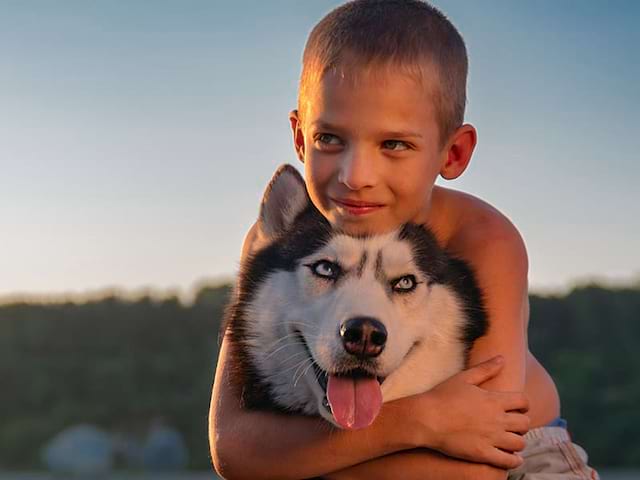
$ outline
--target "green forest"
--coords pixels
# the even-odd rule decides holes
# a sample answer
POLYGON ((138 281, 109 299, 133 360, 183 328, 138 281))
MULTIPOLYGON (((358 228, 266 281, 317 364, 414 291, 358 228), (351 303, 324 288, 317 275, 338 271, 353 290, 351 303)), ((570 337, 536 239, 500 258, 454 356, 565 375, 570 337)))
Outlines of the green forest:
MULTIPOLYGON (((192 304, 185 305, 176 298, 159 299, 148 297, 130 300, 114 296, 82 303, 14 303, 0 306, 0 467, 16 470, 40 468, 40 447, 64 427, 80 423, 91 423, 110 431, 140 428, 153 417, 162 416, 183 434, 190 452, 190 467, 199 471, 210 467, 207 438, 207 416, 217 354, 219 324, 230 289, 228 285, 201 287, 192 304)), ((564 416, 575 441, 587 448, 594 466, 637 467, 640 463, 640 360, 635 354, 640 336, 640 287, 612 288, 589 285, 577 287, 563 296, 531 296, 530 348, 555 378, 561 395, 564 416)))

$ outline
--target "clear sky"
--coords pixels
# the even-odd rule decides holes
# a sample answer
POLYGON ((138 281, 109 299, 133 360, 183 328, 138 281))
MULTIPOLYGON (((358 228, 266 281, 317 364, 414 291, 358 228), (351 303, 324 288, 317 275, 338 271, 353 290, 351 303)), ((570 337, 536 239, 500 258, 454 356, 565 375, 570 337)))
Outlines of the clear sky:
MULTIPOLYGON (((188 289, 203 278, 229 278, 236 271, 243 234, 255 219, 263 188, 280 162, 296 163, 286 115, 295 105, 301 54, 308 31, 337 1, 219 1, 65 0, 0 0, 0 294, 80 292, 114 286, 188 289)), ((466 39, 470 60, 467 120, 477 127, 480 141, 470 167, 461 179, 441 184, 473 193, 498 207, 519 227, 530 255, 530 283, 533 290, 561 289, 592 276, 622 281, 640 278, 640 123, 637 110, 640 106, 640 1, 488 1, 444 0, 436 3, 451 19, 466 39)))

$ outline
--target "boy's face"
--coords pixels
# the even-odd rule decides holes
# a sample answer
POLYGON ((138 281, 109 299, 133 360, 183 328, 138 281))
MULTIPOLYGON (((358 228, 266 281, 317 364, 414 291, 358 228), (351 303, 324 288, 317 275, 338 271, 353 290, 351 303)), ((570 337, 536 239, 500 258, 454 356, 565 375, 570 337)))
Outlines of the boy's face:
POLYGON ((297 152, 305 167, 305 178, 310 196, 314 204, 333 225, 352 234, 365 233, 378 233, 394 229, 407 222, 423 223, 427 220, 432 188, 447 158, 447 148, 441 149, 438 126, 431 91, 437 87, 437 78, 434 73, 424 75, 423 81, 419 82, 404 74, 385 69, 371 74, 360 72, 342 79, 339 74, 329 73, 310 91, 302 118, 292 111, 291 120, 297 152))

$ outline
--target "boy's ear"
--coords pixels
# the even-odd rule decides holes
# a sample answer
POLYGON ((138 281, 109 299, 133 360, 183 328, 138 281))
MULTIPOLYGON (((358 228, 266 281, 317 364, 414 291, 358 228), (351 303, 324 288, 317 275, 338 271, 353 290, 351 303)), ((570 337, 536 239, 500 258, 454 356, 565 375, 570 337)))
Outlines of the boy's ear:
POLYGON ((260 209, 258 224, 262 238, 270 240, 288 230, 298 215, 309 205, 310 201, 303 178, 295 168, 290 165, 284 164, 279 167, 272 178, 265 191, 260 209))
POLYGON ((466 124, 457 129, 452 135, 445 149, 446 158, 445 158, 440 171, 440 175, 447 180, 451 180, 459 177, 466 169, 470 161, 477 142, 477 133, 475 129, 472 125, 466 124))
POLYGON ((289 118, 292 130, 294 146, 297 155, 299 160, 304 164, 304 151, 305 153, 304 135, 302 129, 302 123, 299 115, 297 110, 292 110, 289 115, 289 118))

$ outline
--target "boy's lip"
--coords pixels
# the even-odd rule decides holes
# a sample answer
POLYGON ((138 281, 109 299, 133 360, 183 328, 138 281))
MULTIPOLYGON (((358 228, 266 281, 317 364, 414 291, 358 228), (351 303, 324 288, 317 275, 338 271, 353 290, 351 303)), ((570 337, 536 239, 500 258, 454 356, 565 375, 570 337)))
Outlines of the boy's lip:
POLYGON ((330 198, 338 207, 344 208, 348 213, 355 215, 363 215, 377 210, 385 206, 382 204, 375 203, 345 198, 330 198))
POLYGON ((352 199, 344 198, 332 198, 335 202, 351 207, 377 207, 384 206, 381 204, 352 199))

